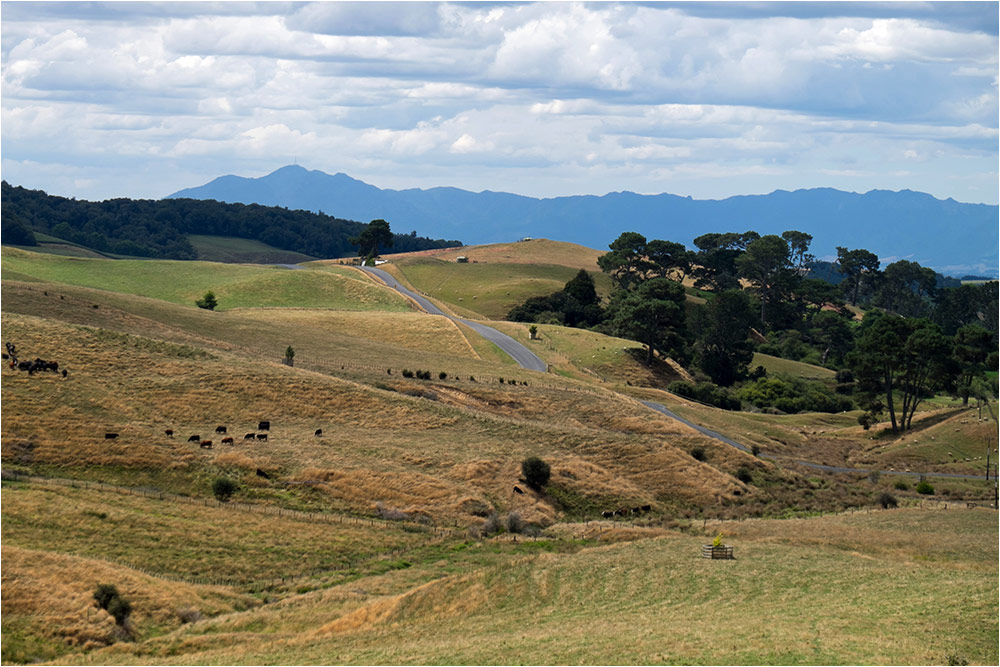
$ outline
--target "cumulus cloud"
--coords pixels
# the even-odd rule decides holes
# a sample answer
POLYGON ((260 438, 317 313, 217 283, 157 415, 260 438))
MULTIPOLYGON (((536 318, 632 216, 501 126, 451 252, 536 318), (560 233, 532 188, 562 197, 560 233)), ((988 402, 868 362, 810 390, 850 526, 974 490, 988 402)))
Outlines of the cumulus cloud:
POLYGON ((228 172, 258 175, 295 159, 311 168, 344 172, 386 187, 453 185, 478 189, 508 187, 523 194, 549 195, 626 189, 710 196, 824 185, 864 191, 875 187, 920 189, 961 200, 997 201, 997 7, 990 3, 593 3, 9 3, 4 5, 0 75, 4 178, 47 189, 49 178, 75 196, 160 196, 228 172), (135 173, 158 173, 141 183, 135 173))

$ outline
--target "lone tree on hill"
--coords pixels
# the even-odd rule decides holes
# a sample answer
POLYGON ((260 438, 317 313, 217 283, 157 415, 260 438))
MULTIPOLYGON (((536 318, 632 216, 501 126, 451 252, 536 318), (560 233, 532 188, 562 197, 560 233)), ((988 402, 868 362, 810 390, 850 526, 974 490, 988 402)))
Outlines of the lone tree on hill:
POLYGON ((213 291, 208 291, 202 299, 196 300, 196 305, 200 308, 211 310, 214 310, 218 303, 213 291))
POLYGON ((379 253, 379 247, 382 246, 388 248, 393 246, 393 235, 388 222, 382 219, 377 219, 371 221, 363 231, 356 237, 350 238, 348 242, 359 247, 358 254, 362 257, 376 257, 379 253))
POLYGON ((522 461, 521 468, 526 483, 534 490, 539 491, 547 484, 550 478, 551 472, 550 465, 537 457, 528 457, 522 461))

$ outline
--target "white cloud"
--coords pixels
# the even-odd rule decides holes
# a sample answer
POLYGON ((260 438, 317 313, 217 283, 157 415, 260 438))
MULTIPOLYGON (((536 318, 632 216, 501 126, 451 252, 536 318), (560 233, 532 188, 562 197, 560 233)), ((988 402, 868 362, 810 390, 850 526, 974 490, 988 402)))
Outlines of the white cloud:
POLYGON ((502 183, 530 195, 627 190, 717 195, 829 184, 863 191, 877 187, 909 187, 966 200, 996 201, 997 119, 997 36, 928 21, 910 8, 908 16, 815 16, 796 5, 798 18, 768 16, 765 6, 728 6, 729 18, 698 17, 694 10, 627 3, 433 4, 331 3, 226 7, 162 4, 146 8, 129 4, 60 5, 49 10, 27 3, 4 15, 2 75, 3 164, 9 180, 52 178, 70 194, 161 196, 181 177, 174 190, 226 173, 267 172, 297 157, 300 164, 403 187, 442 185, 497 189, 502 183), (135 159, 164 174, 139 185, 135 159))

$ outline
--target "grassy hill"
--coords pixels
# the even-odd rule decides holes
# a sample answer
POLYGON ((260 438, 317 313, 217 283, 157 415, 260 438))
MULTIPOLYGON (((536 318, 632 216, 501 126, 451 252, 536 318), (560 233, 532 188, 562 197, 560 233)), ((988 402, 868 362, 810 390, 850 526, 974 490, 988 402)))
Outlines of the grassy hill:
POLYGON ((317 259, 308 255, 279 249, 257 240, 218 236, 198 235, 187 235, 188 240, 197 253, 197 259, 202 261, 244 263, 275 264, 295 264, 317 259))
MULTIPOLYGON (((996 527, 994 514, 964 508, 993 490, 984 483, 939 483, 939 497, 961 498, 951 511, 920 509, 921 496, 892 488, 892 479, 825 475, 793 466, 794 458, 903 464, 908 442, 871 441, 851 415, 756 415, 711 409, 638 385, 664 381, 676 368, 645 369, 635 358, 637 343, 545 324, 534 342, 516 322, 496 325, 537 350, 556 372, 541 374, 513 367, 463 325, 412 310, 408 302, 355 269, 315 261, 298 270, 214 263, 82 259, 3 249, 3 336, 26 358, 56 359, 68 375, 2 369, 3 557, 3 661, 7 663, 206 663, 817 662, 996 661, 996 527), (682 415, 776 455, 781 464, 736 450, 643 406, 636 398, 654 398, 682 415), (719 521, 872 507, 882 492, 894 492, 906 509, 795 521, 719 521), (113 582, 134 605, 130 628, 121 628, 92 602, 92 590, 113 582), (533 454, 550 463, 553 476, 543 492, 532 491, 521 480, 520 461, 533 454), (720 529, 737 544, 737 562, 703 561, 698 549, 720 529), (523 522, 536 537, 480 534, 491 512, 500 524, 523 522), (220 477, 238 485, 232 502, 217 502, 210 487, 220 477), (192 301, 210 288, 220 297, 220 311, 199 310, 192 301), (602 512, 644 505, 651 511, 608 520, 602 512), (267 441, 243 440, 263 419, 271 422, 267 441), (431 371, 431 381, 403 378, 402 369, 431 371), (295 348, 294 367, 280 363, 287 346, 295 348), (213 439, 210 450, 187 439, 213 439), (223 445, 220 424, 236 441, 223 445)), ((922 465, 958 470, 972 462, 946 460, 931 444, 960 435, 973 443, 982 427, 945 405, 921 419, 922 465)))
POLYGON ((512 243, 427 251, 419 253, 385 256, 392 263, 388 266, 401 280, 421 292, 444 303, 453 310, 477 318, 503 320, 511 309, 533 296, 542 296, 561 290, 582 268, 592 273, 599 294, 607 296, 611 289, 611 280, 597 267, 597 258, 604 253, 573 244, 539 239, 512 243), (457 263, 458 256, 468 257, 468 263, 457 263))

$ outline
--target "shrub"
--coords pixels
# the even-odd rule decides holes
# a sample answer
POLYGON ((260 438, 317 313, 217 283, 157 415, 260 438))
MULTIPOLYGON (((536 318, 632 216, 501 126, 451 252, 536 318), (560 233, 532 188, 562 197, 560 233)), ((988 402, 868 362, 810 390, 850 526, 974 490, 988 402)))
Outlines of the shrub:
POLYGON ((935 492, 933 487, 930 483, 925 480, 921 480, 916 486, 915 489, 917 493, 925 495, 933 495, 935 492))
POLYGON ((403 369, 401 372, 403 377, 406 378, 413 378, 414 376, 413 372, 408 369, 403 369))
POLYGON ((706 459, 705 447, 695 447, 690 450, 690 454, 695 460, 700 461, 705 461, 706 459))
POLYGON ((107 609, 111 601, 115 598, 120 597, 120 595, 115 586, 110 584, 102 584, 98 586, 93 595, 101 609, 107 609))
POLYGON ((758 457, 759 457, 761 449, 759 445, 755 443, 751 445, 751 452, 753 456, 758 457))
POLYGON ((213 494, 218 501, 223 502, 228 501, 237 489, 236 485, 231 479, 220 477, 213 480, 212 487, 213 494))
POLYGON ((213 310, 218 305, 216 297, 212 291, 208 291, 202 299, 196 300, 196 304, 199 308, 213 310))
POLYGON ((551 470, 549 464, 536 457, 528 457, 522 461, 521 468, 525 481, 529 486, 537 491, 547 484, 551 475, 551 470))
POLYGON ((529 328, 529 333, 532 340, 536 339, 538 330, 536 325, 531 325, 529 328))
POLYGON ((742 466, 735 472, 735 477, 744 483, 748 484, 752 482, 752 473, 747 467, 742 466))
POLYGON ((126 624, 132 609, 131 604, 124 598, 120 594, 114 585, 108 584, 100 584, 93 595, 101 608, 106 610, 115 619, 116 623, 124 629, 128 630, 126 624))
POLYGON ((487 536, 499 532, 501 525, 499 515, 494 512, 489 515, 484 522, 481 529, 482 536, 487 536))
POLYGON ((884 510, 885 509, 894 508, 898 506, 897 499, 891 494, 887 492, 883 492, 878 496, 878 501, 884 510))
POLYGON ((120 626, 124 626, 132 610, 131 604, 124 598, 119 596, 113 598, 108 605, 107 610, 120 626))
POLYGON ((524 528, 524 523, 519 513, 517 512, 509 512, 506 518, 505 525, 507 532, 515 534, 523 532, 524 528))
POLYGON ((445 371, 440 371, 438 376, 440 380, 444 380, 447 379, 448 375, 445 371))
POLYGON ((897 480, 894 484, 894 488, 898 490, 905 491, 909 490, 909 485, 903 480, 897 480))

